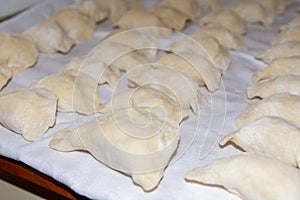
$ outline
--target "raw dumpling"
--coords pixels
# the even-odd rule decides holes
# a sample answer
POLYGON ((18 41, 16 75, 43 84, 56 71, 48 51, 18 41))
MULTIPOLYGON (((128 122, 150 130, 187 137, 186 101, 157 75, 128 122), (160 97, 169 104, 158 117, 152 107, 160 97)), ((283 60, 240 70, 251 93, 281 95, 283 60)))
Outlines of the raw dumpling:
POLYGON ((200 24, 204 26, 205 25, 212 24, 216 25, 223 26, 234 33, 234 34, 241 35, 246 33, 247 31, 247 25, 243 19, 237 14, 231 10, 225 9, 221 9, 219 10, 215 10, 210 13, 201 19, 200 24))
POLYGON ((162 65, 152 63, 147 65, 142 66, 131 71, 127 74, 129 82, 129 86, 134 87, 138 86, 142 86, 152 84, 156 85, 156 88, 161 90, 167 94, 170 94, 171 97, 174 96, 176 97, 175 101, 180 101, 180 106, 184 109, 192 108, 193 112, 197 113, 200 107, 207 105, 207 103, 197 87, 196 83, 189 77, 182 73, 172 69, 167 68, 162 65))
POLYGON ((292 29, 296 27, 300 26, 300 18, 295 18, 292 20, 286 25, 281 26, 280 29, 282 31, 287 31, 288 29, 292 29))
POLYGON ((157 120, 151 113, 139 111, 132 108, 130 109, 120 110, 113 113, 108 113, 97 118, 70 131, 63 131, 57 132, 53 139, 50 143, 50 147, 60 151, 67 151, 82 150, 87 151, 95 157, 99 161, 113 169, 117 170, 132 176, 133 181, 142 187, 145 191, 149 191, 155 188, 159 183, 163 175, 164 169, 168 164, 178 145, 179 135, 179 127, 173 127, 166 122, 157 120))
POLYGON ((248 98, 252 98, 256 97, 265 98, 271 96, 275 94, 284 93, 289 93, 291 94, 300 96, 300 75, 294 75, 288 74, 290 75, 286 75, 275 78, 261 83, 257 83, 250 86, 247 91, 248 98))
POLYGON ((83 14, 87 16, 91 19, 96 23, 98 23, 104 20, 108 17, 109 13, 110 12, 106 9, 105 8, 103 9, 96 1, 92 0, 85 0, 75 5, 76 10, 77 9, 83 14))
POLYGON ((271 44, 271 45, 275 45, 282 44, 288 42, 300 42, 300 26, 298 26, 296 27, 282 31, 276 36, 272 39, 271 44))
POLYGON ((245 154, 216 160, 207 165, 193 169, 186 176, 187 181, 194 181, 202 184, 216 186, 222 186, 230 192, 238 196, 243 199, 252 200, 279 200, 288 199, 293 200, 300 199, 300 174, 298 169, 276 159, 252 154, 245 154))
POLYGON ((61 73, 49 76, 42 79, 32 84, 31 88, 41 88, 49 92, 58 97, 58 111, 63 112, 76 112, 87 115, 95 113, 99 111, 100 107, 100 99, 97 88, 98 84, 93 78, 77 71, 71 70, 66 70, 61 73))
POLYGON ((242 0, 244 1, 240 1, 231 7, 231 9, 235 12, 243 19, 248 23, 260 23, 266 27, 271 27, 273 24, 275 19, 275 15, 273 11, 266 8, 259 3, 251 0, 242 0))
POLYGON ((101 106, 100 112, 105 113, 109 112, 113 112, 124 109, 133 107, 140 110, 146 110, 155 116, 158 120, 170 122, 170 124, 176 123, 178 125, 184 118, 188 116, 186 111, 181 109, 179 102, 176 101, 176 97, 171 97, 163 92, 157 89, 153 88, 149 85, 123 91, 114 95, 110 101, 101 106))
POLYGON ((4 65, 1 65, 0 63, 0 89, 1 91, 3 87, 8 83, 12 76, 12 72, 10 68, 4 65))
POLYGON ((300 96, 298 96, 286 93, 282 93, 284 94, 277 94, 266 98, 262 100, 255 104, 249 105, 241 115, 237 117, 236 121, 236 126, 239 128, 263 116, 267 116, 280 117, 284 119, 288 120, 294 123, 298 126, 300 126, 300 96))
POLYGON ((217 69, 204 57, 200 55, 197 55, 185 53, 181 53, 177 55, 172 53, 169 53, 162 55, 157 62, 157 63, 162 64, 162 66, 170 68, 185 74, 198 83, 199 86, 203 86, 206 85, 207 89, 212 92, 219 88, 219 85, 221 77, 221 72, 217 69))
POLYGON ((240 147, 247 152, 251 152, 270 156, 274 156, 279 159, 293 165, 293 166, 300 167, 300 129, 295 125, 281 118, 275 117, 270 117, 266 116, 252 122, 229 135, 224 137, 219 143, 223 146, 229 142, 232 142, 240 147))
POLYGON ((20 89, 1 95, 0 98, 0 114, 1 112, 0 122, 4 127, 22 135, 26 140, 31 141, 36 141, 42 139, 43 135, 50 127, 54 126, 56 117, 57 98, 49 93, 43 90, 33 89, 20 89))
POLYGON ((113 68, 115 67, 110 67, 106 64, 101 61, 101 60, 93 58, 84 57, 82 58, 76 57, 71 60, 69 64, 68 63, 64 69, 64 70, 68 70, 71 69, 85 74, 89 76, 94 79, 94 80, 100 84, 108 83, 109 85, 113 87, 117 85, 119 81, 120 77, 120 74, 119 69, 113 68))
POLYGON ((277 14, 282 14, 284 12, 285 6, 284 6, 277 0, 262 0, 264 1, 258 0, 253 0, 258 3, 259 3, 264 7, 270 10, 271 10, 277 14))
POLYGON ((252 79, 254 83, 259 82, 260 80, 276 78, 276 77, 289 74, 300 75, 300 57, 294 56, 296 57, 280 58, 276 59, 273 61, 265 68, 261 71, 253 75, 252 79))
POLYGON ((58 51, 63 53, 67 53, 72 47, 75 43, 75 41, 66 34, 57 24, 50 20, 47 20, 28 29, 22 34, 22 37, 24 37, 32 41, 41 53, 53 53, 58 51))
POLYGON ((84 42, 90 40, 93 36, 95 28, 95 22, 87 16, 78 11, 77 9, 73 8, 68 8, 60 10, 54 14, 53 19, 68 35, 70 38, 74 39, 77 43, 84 42))
POLYGON ((116 23, 116 26, 120 27, 122 29, 129 29, 145 27, 156 27, 167 28, 167 26, 162 22, 160 18, 151 12, 150 11, 138 10, 132 10, 128 12, 116 23))
POLYGON ((198 17, 200 17, 201 16, 203 12, 201 7, 198 6, 198 2, 195 0, 183 0, 185 1, 179 0, 165 0, 163 3, 163 4, 168 5, 175 8, 183 13, 187 16, 193 21, 198 17))
POLYGON ((225 48, 213 37, 205 33, 201 32, 197 32, 191 35, 192 36, 186 37, 186 36, 173 43, 166 48, 168 50, 172 52, 179 53, 183 53, 198 54, 203 56, 210 60, 214 65, 214 67, 222 71, 223 72, 227 69, 231 61, 231 58, 229 53, 226 48, 225 48))
POLYGON ((195 34, 200 33, 198 32, 203 32, 216 38, 221 45, 228 49, 233 50, 243 51, 247 51, 248 47, 247 46, 240 36, 232 33, 226 28, 221 26, 211 25, 209 25, 198 30, 195 34))
POLYGON ((300 54, 300 42, 286 42, 286 43, 275 45, 270 47, 263 52, 257 55, 256 58, 262 60, 267 63, 269 63, 278 58, 290 57, 295 56, 299 56, 300 54))
POLYGON ((38 52, 36 48, 33 43, 26 39, 22 38, 18 36, 12 36, 0 33, 0 64, 5 65, 12 69, 13 74, 15 74, 27 68, 32 66, 37 62, 38 56, 38 52))
POLYGON ((188 20, 188 16, 181 12, 175 8, 167 5, 160 5, 160 4, 151 9, 151 10, 155 15, 159 16, 159 17, 162 21, 168 28, 173 29, 177 31, 181 31, 185 26, 188 20))

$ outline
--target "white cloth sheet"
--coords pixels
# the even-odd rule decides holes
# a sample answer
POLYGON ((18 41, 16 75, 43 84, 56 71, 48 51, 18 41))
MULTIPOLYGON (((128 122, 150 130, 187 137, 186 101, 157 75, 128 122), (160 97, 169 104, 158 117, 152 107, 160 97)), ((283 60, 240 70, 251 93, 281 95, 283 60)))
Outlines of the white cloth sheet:
MULTIPOLYGON (((249 25, 248 33, 243 38, 249 47, 249 52, 230 52, 232 59, 230 66, 222 78, 221 88, 216 92, 211 94, 202 89, 209 101, 209 105, 200 111, 199 115, 184 121, 181 127, 181 140, 177 154, 165 172, 164 176, 157 189, 151 192, 145 192, 139 187, 133 184, 131 178, 111 169, 97 161, 87 153, 77 152, 66 153, 54 151, 47 146, 56 131, 75 127, 76 123, 82 123, 90 118, 74 114, 58 114, 56 125, 47 132, 43 140, 31 143, 25 141, 22 136, 0 127, 0 154, 7 157, 23 162, 63 183, 78 193, 93 199, 113 200, 150 199, 183 199, 190 200, 194 199, 213 200, 238 200, 239 198, 223 189, 199 185, 200 184, 187 183, 184 179, 186 173, 193 168, 210 162, 215 159, 241 153, 230 146, 223 149, 219 147, 217 142, 220 137, 230 133, 235 130, 234 120, 244 109, 247 104, 253 102, 246 99, 246 90, 250 83, 252 74, 266 66, 263 62, 256 60, 254 56, 269 46, 270 39, 277 34, 280 26, 287 23, 295 17, 299 17, 296 11, 300 4, 300 0, 292 7, 288 8, 284 15, 276 17, 276 22, 272 28, 265 28, 260 25, 249 25)), ((32 82, 59 71, 74 57, 82 55, 93 48, 99 40, 112 31, 111 21, 107 21, 97 26, 93 39, 85 43, 76 45, 69 54, 41 54, 37 64, 32 68, 26 70, 15 76, 2 93, 16 88, 27 87, 32 82)), ((0 31, 5 33, 14 34, 20 33, 27 28, 48 18, 57 10, 75 2, 71 0, 47 0, 10 19, 0 23, 0 31)), ((109 86, 101 86, 99 90, 103 101, 108 100, 110 92, 109 86)), ((185 32, 190 32, 196 29, 199 25, 189 25, 185 32)), ((225 0, 226 5, 232 4, 235 0, 225 0)))

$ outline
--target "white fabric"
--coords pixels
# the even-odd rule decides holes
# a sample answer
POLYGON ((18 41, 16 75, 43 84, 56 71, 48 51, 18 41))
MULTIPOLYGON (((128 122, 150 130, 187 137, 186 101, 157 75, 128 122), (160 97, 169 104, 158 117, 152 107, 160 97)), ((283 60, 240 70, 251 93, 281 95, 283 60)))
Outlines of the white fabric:
MULTIPOLYGON (((63 153, 52 150, 47 145, 57 130, 70 129, 93 117, 85 117, 73 114, 58 114, 56 125, 46 133, 43 140, 32 143, 27 142, 19 135, 0 127, 0 154, 7 157, 21 161, 46 174, 65 184, 78 193, 93 199, 125 200, 134 199, 173 199, 238 200, 239 198, 219 188, 209 187, 197 184, 187 183, 184 179, 186 173, 193 168, 208 163, 212 160, 240 153, 231 146, 221 150, 217 143, 219 137, 230 133, 235 130, 234 120, 244 109, 249 102, 246 98, 246 90, 250 83, 252 74, 267 65, 252 57, 267 48, 272 37, 276 35, 280 25, 287 24, 293 17, 297 17, 296 9, 300 6, 300 0, 295 5, 287 10, 284 15, 276 17, 275 25, 269 29, 259 25, 250 25, 247 35, 243 37, 249 47, 249 52, 231 52, 232 62, 222 79, 221 88, 216 92, 211 94, 202 89, 209 101, 209 106, 202 109, 197 117, 191 117, 182 123, 181 132, 181 140, 177 155, 166 170, 165 175, 158 187, 152 192, 146 193, 139 187, 133 184, 130 178, 101 164, 88 154, 80 152, 63 153)), ((56 54, 41 54, 37 65, 16 75, 6 88, 2 92, 8 91, 15 88, 28 87, 32 81, 36 81, 46 76, 60 71, 73 57, 82 55, 93 48, 97 42, 111 31, 111 22, 107 21, 97 26, 93 39, 85 43, 77 44, 68 55, 56 54)), ((75 1, 69 0, 47 0, 42 3, 0 24, 0 32, 15 34, 23 32, 25 29, 50 17, 54 11, 66 6, 75 1)), ((107 86, 101 86, 99 90, 103 103, 110 98, 111 89, 107 86)), ((185 32, 190 32, 198 28, 198 25, 191 25, 185 32)), ((229 0, 225 3, 232 4, 233 0, 229 0)))

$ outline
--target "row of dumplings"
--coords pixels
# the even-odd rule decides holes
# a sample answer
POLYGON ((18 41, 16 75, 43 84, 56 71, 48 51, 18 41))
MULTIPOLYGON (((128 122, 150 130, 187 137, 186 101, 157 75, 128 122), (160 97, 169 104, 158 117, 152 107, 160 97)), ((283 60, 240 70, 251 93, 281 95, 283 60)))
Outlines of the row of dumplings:
MULTIPOLYGON (((251 200, 258 199, 300 199, 300 173, 298 169, 300 165, 299 154, 300 130, 299 111, 300 107, 299 78, 299 56, 292 55, 289 57, 280 57, 276 58, 263 70, 253 75, 253 82, 255 83, 248 88, 247 95, 249 99, 257 97, 262 99, 262 100, 248 106, 242 115, 237 117, 236 121, 236 125, 239 129, 223 138, 220 142, 221 146, 232 144, 242 150, 248 152, 240 155, 214 161, 208 165, 194 169, 187 174, 187 180, 212 185, 219 185, 242 198, 251 200)), ((287 25, 280 27, 282 31, 292 28, 297 19, 295 19, 287 25)), ((282 32, 272 40, 272 44, 280 38, 282 32)))

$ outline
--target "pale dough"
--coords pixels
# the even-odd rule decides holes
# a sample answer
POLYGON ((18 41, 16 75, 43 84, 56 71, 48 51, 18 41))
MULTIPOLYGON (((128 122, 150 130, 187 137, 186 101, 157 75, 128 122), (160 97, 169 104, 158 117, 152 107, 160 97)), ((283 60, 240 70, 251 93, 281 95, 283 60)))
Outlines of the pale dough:
POLYGON ((12 77, 12 72, 10 68, 5 65, 1 65, 0 63, 0 91, 2 90, 12 77))

